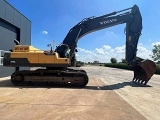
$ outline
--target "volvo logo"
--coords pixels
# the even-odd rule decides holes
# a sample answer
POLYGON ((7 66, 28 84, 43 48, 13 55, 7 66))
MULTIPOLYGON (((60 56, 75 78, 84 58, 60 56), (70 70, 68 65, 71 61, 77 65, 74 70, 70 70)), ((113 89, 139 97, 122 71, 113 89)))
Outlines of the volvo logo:
POLYGON ((116 22, 118 20, 116 19, 112 19, 108 20, 100 22, 101 25, 106 24, 113 23, 111 22, 116 22))

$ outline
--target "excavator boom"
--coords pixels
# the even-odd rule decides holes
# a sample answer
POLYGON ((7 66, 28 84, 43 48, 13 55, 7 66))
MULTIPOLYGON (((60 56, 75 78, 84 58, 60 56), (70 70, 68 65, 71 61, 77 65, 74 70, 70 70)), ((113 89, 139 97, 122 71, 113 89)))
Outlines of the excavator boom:
MULTIPOLYGON (((85 18, 71 29, 70 29, 68 33, 61 44, 57 47, 55 51, 59 53, 61 55, 59 56, 66 57, 62 55, 64 55, 65 51, 64 45, 68 45, 68 46, 70 50, 71 61, 76 62, 74 61, 76 46, 77 48, 77 43, 80 38, 90 33, 110 27, 125 23, 126 25, 126 61, 129 63, 131 63, 136 56, 137 49, 137 45, 139 38, 141 34, 142 26, 142 19, 141 14, 137 5, 135 5, 131 8, 128 8, 117 12, 113 12, 99 17, 95 17, 85 18)), ((74 63, 71 64, 74 65, 74 63)))

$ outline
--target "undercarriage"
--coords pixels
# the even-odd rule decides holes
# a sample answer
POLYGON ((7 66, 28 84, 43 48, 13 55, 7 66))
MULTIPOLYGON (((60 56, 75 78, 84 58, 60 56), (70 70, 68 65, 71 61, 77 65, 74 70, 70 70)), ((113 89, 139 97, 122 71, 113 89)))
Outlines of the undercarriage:
POLYGON ((66 69, 64 70, 40 69, 36 69, 38 70, 28 70, 18 71, 14 72, 11 76, 11 80, 14 85, 22 86, 25 85, 45 85, 49 86, 52 85, 69 86, 76 86, 83 87, 87 85, 88 81, 88 77, 85 71, 83 70, 66 69))

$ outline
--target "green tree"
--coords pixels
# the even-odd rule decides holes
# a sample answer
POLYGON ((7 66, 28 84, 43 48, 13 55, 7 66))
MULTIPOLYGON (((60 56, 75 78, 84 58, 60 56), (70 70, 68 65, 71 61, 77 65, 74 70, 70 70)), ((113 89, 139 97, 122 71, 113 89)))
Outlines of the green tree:
POLYGON ((155 61, 160 61, 160 44, 156 45, 154 45, 152 51, 153 55, 151 55, 152 59, 155 61))
POLYGON ((122 63, 126 63, 126 60, 123 58, 121 59, 122 63))
POLYGON ((112 58, 110 59, 111 63, 115 64, 113 63, 117 63, 117 59, 116 58, 112 58))

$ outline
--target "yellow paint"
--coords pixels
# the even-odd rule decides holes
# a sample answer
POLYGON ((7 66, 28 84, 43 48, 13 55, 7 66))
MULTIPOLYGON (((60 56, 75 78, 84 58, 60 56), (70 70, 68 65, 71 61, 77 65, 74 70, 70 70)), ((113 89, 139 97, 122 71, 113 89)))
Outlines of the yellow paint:
POLYGON ((18 52, 17 48, 15 53, 15 51, 11 53, 11 58, 27 58, 30 63, 34 63, 45 64, 70 64, 70 59, 68 58, 59 58, 58 52, 57 54, 55 51, 53 55, 46 55, 45 56, 44 51, 40 51, 40 50, 35 52, 31 51, 33 52, 22 52, 22 48, 21 50, 20 48, 18 53, 17 50, 18 52))
POLYGON ((27 57, 31 64, 32 63, 38 63, 38 54, 36 53, 26 53, 27 55, 27 57))
POLYGON ((42 52, 40 53, 44 52, 44 51, 36 48, 32 46, 26 45, 15 45, 13 51, 14 52, 42 52))
POLYGON ((46 55, 43 53, 39 53, 38 56, 38 61, 39 59, 38 63, 55 63, 55 59, 54 61, 55 55, 46 55))
POLYGON ((27 58, 27 54, 26 53, 18 52, 12 52, 10 57, 13 58, 27 58))

